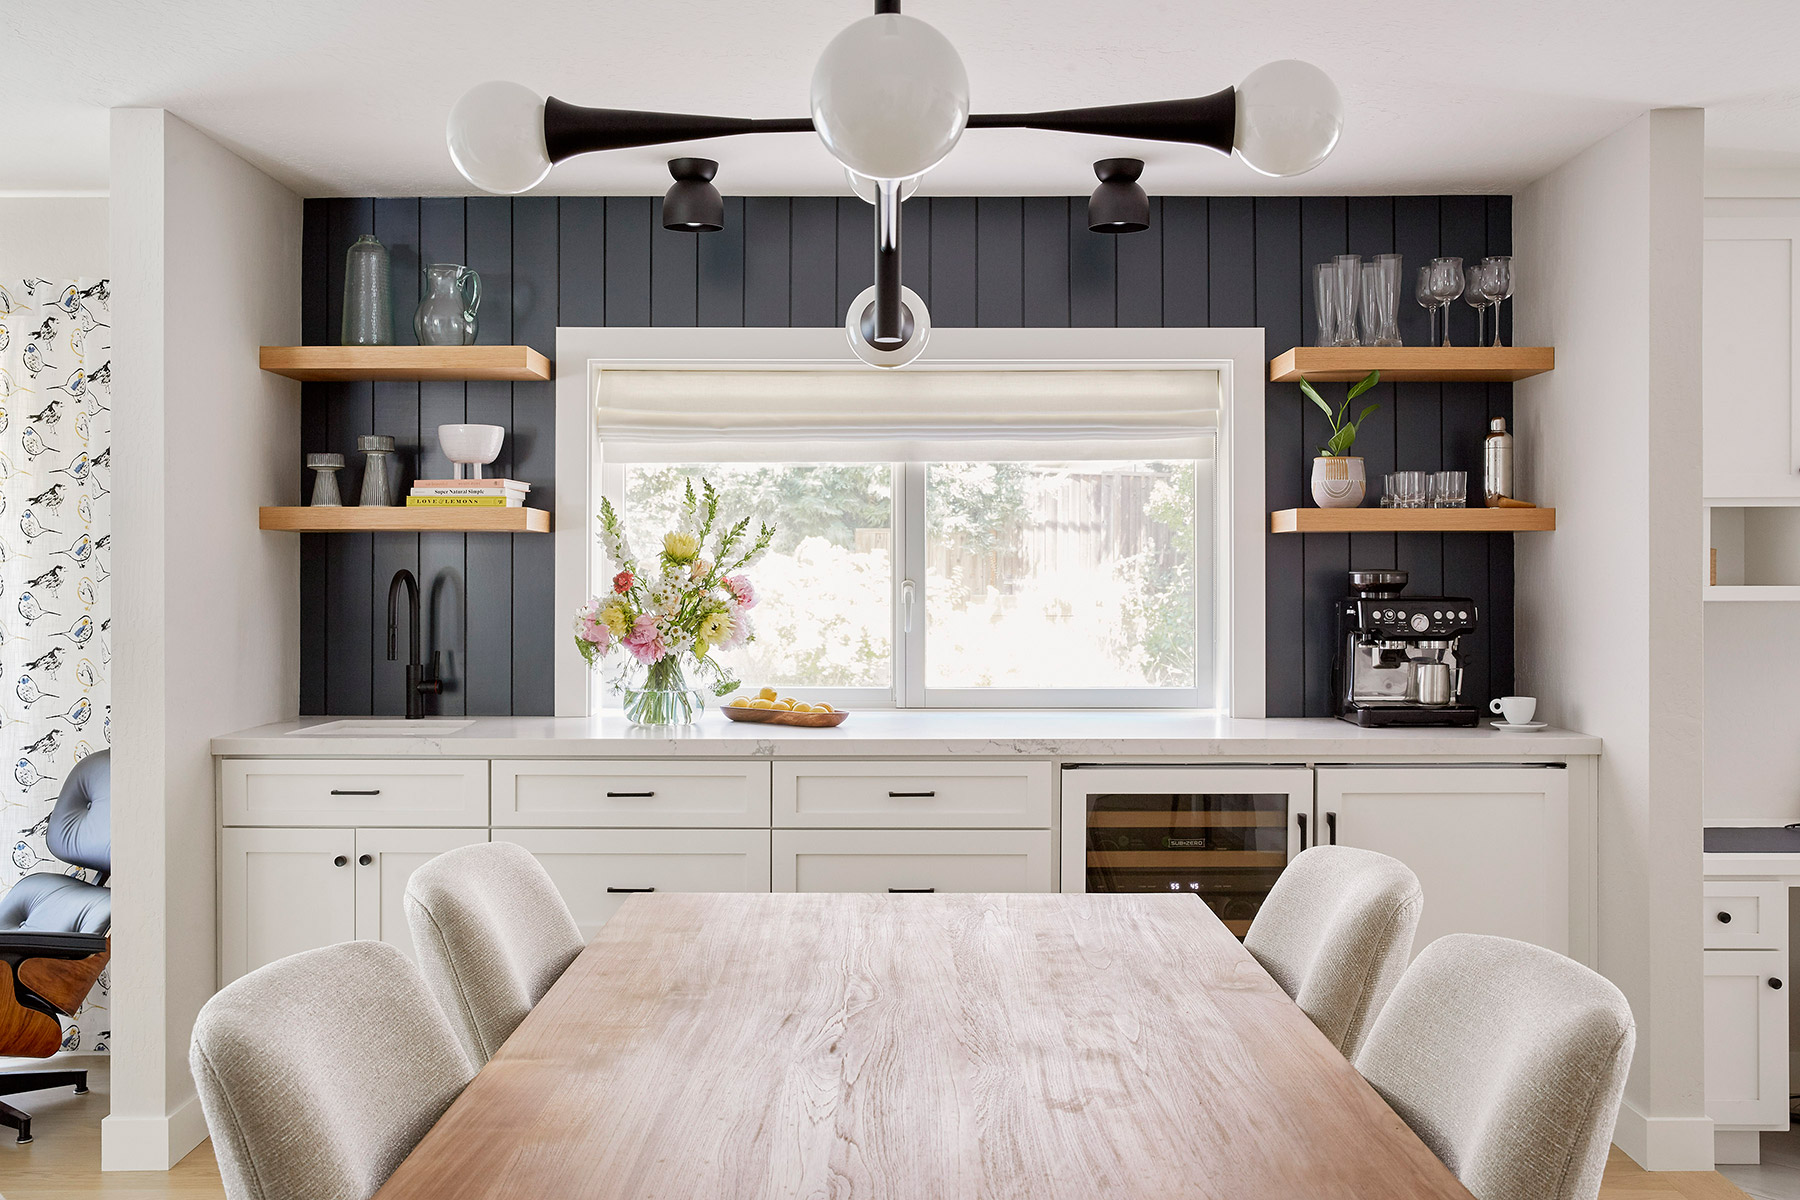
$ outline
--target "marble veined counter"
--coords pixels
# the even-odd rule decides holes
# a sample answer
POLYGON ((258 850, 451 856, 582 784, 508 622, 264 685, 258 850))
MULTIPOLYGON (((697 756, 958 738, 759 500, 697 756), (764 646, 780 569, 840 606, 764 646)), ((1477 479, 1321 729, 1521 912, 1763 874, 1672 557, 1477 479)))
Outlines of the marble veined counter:
POLYGON ((695 725, 676 730, 635 728, 616 712, 583 718, 521 717, 437 718, 411 722, 395 718, 309 718, 248 729, 214 738, 211 751, 221 757, 661 758, 1022 756, 1071 760, 1224 760, 1312 762, 1350 760, 1546 761, 1601 753, 1600 738, 1557 728, 1528 733, 1493 730, 1487 723, 1475 729, 1363 729, 1332 718, 1236 719, 1185 711, 1150 712, 886 710, 857 712, 835 729, 814 729, 734 723, 711 710, 695 725))

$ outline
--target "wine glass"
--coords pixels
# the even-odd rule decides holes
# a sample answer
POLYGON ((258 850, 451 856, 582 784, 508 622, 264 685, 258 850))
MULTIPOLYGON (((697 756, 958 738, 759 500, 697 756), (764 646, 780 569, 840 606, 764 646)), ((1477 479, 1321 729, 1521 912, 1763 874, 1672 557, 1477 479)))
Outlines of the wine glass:
POLYGON ((1448 319, 1449 305, 1462 294, 1465 284, 1462 261, 1459 257, 1438 257, 1431 261, 1431 294, 1443 312, 1444 335, 1442 345, 1446 347, 1450 346, 1448 319))
POLYGON ((1512 297, 1514 286, 1511 256, 1489 256, 1483 260, 1484 267, 1491 267, 1493 273, 1491 279, 1491 293, 1495 303, 1495 313, 1493 346, 1498 347, 1503 345, 1500 334, 1501 325, 1500 318, 1502 301, 1512 297))
POLYGON ((1415 293, 1416 303, 1427 309, 1429 326, 1428 345, 1438 345, 1436 320, 1437 306, 1433 285, 1433 267, 1423 266, 1418 269, 1415 293))
POLYGON ((1485 265, 1468 266, 1465 271, 1465 285, 1463 291, 1463 300, 1477 312, 1477 337, 1475 343, 1477 347, 1485 345, 1484 335, 1486 310, 1495 303, 1492 293, 1494 273, 1485 265))

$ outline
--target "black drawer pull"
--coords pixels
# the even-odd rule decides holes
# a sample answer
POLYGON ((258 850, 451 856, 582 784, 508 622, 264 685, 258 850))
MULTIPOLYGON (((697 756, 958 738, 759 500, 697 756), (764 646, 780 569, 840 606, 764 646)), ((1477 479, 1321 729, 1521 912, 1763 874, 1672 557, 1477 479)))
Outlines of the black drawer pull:
POLYGON ((613 791, 609 790, 605 794, 607 798, 650 798, 655 795, 654 791, 613 791))
POLYGON ((336 855, 333 861, 334 866, 342 868, 348 864, 348 860, 347 856, 341 855, 336 855))
POLYGON ((1772 989, 1779 990, 1783 987, 1783 981, 1779 978, 1770 978, 1767 985, 1772 989))
POLYGON ((370 865, 374 862, 372 855, 366 853, 359 856, 358 861, 359 865, 366 866, 370 865))
POLYGON ((924 791, 896 791, 890 790, 887 795, 891 798, 930 798, 935 797, 935 791, 930 790, 924 791))
POLYGON ((935 893, 935 887, 911 888, 903 888, 891 887, 887 889, 890 894, 898 894, 935 893))
POLYGON ((608 886, 606 889, 607 893, 614 894, 639 893, 651 893, 656 891, 655 886, 638 888, 608 886))
POLYGON ((1716 914, 1718 922, 1725 924, 1729 924, 1732 919, 1732 915, 1728 912, 1722 911, 1716 914))
POLYGON ((337 796, 377 796, 381 794, 380 789, 335 789, 330 790, 330 795, 337 796))

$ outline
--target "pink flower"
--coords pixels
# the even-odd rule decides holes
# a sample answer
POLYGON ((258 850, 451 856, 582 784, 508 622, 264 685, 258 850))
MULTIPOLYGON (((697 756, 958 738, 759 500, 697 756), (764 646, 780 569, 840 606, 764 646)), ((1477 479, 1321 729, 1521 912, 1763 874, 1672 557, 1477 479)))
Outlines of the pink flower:
POLYGON ((634 582, 634 577, 630 571, 620 571, 613 579, 613 591, 618 594, 624 594, 629 591, 634 582))
POLYGON ((601 652, 605 652, 609 647, 612 636, 610 630, 602 623, 595 620, 591 617, 584 617, 580 631, 580 635, 582 639, 595 645, 601 652))
POLYGON ((738 606, 744 609, 753 608, 758 601, 751 582, 746 576, 739 574, 725 577, 720 581, 731 593, 738 606))
POLYGON ((651 616, 639 616, 631 629, 622 639, 624 646, 639 662, 647 665, 655 663, 666 655, 667 649, 660 630, 651 616))

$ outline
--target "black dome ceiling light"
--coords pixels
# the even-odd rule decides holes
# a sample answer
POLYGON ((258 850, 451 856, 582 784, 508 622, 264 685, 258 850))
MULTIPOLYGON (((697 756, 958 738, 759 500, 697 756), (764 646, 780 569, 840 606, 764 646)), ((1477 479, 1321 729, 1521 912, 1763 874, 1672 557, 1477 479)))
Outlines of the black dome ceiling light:
POLYGON ((1100 183, 1091 195, 1088 212, 1090 230, 1097 233, 1120 234, 1140 232, 1149 229, 1150 213, 1149 197, 1137 182, 1145 165, 1141 159, 1115 158, 1096 161, 1093 166, 1100 183))
POLYGON ((662 215, 664 228, 672 231, 697 233, 714 232, 723 230, 724 210, 722 196, 712 183, 718 168, 717 161, 703 158, 677 158, 668 161, 669 172, 675 181, 665 194, 662 215))
MULTIPOLYGON (((845 330, 855 353, 878 366, 903 366, 921 353, 931 325, 923 303, 900 285, 900 204, 907 188, 948 154, 966 129, 1035 129, 1189 144, 1237 155, 1260 173, 1281 177, 1300 174, 1322 163, 1336 145, 1343 126, 1343 98, 1318 67, 1292 59, 1269 63, 1252 72, 1236 87, 1185 99, 1050 111, 982 114, 970 112, 968 75, 954 46, 928 23, 900 14, 901 0, 873 0, 873 14, 851 24, 829 43, 814 68, 809 117, 759 119, 576 106, 514 83, 491 81, 475 85, 451 109, 446 132, 448 150, 459 171, 479 189, 516 195, 538 186, 556 163, 584 153, 746 134, 815 132, 841 165, 870 185, 856 190, 876 201, 875 286, 852 302, 845 330)), ((717 165, 709 160, 677 159, 669 164, 676 181, 665 200, 664 223, 673 230, 708 231, 723 227, 723 203, 710 183, 717 165)), ((1142 165, 1134 160, 1104 160, 1096 168, 1131 163, 1131 173, 1103 171, 1089 211, 1091 227, 1117 233, 1148 228, 1147 198, 1135 182, 1142 165)))

